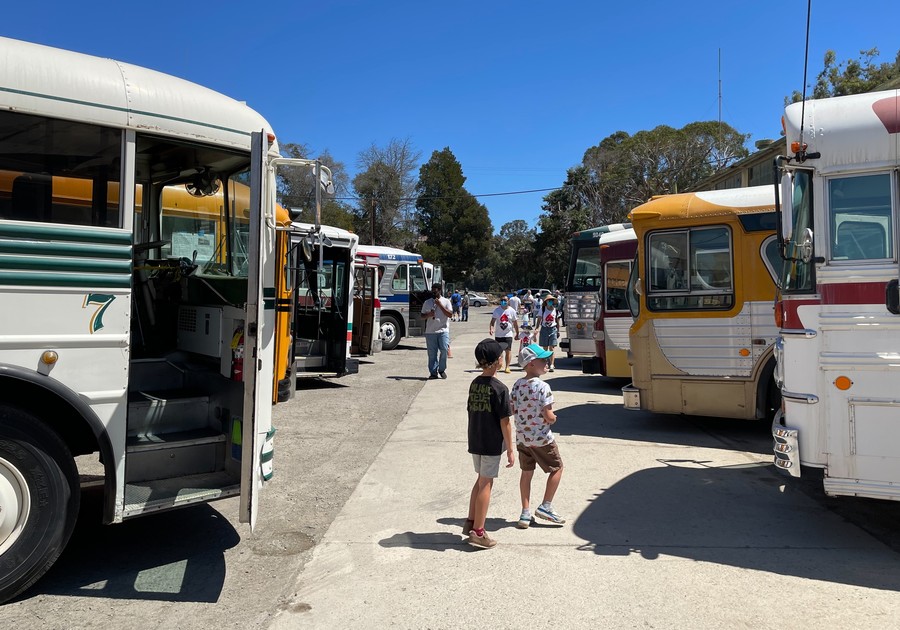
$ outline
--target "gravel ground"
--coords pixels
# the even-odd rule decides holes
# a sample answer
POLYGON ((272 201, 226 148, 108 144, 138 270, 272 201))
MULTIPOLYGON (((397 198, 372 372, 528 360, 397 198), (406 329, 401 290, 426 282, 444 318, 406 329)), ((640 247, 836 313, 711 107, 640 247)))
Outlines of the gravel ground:
MULTIPOLYGON (((426 370, 423 338, 405 340, 397 349, 361 359, 360 373, 333 380, 301 379, 295 399, 276 408, 276 475, 261 495, 259 521, 254 531, 237 522, 238 501, 234 498, 109 526, 99 524, 100 494, 95 490, 85 490, 79 524, 64 554, 44 578, 18 599, 0 608, 0 628, 161 628, 260 627, 289 599, 296 578, 309 556, 425 383, 426 370)), ((86 474, 97 472, 91 462, 79 462, 86 474)), ((474 326, 487 322, 478 321, 453 325, 474 326)))

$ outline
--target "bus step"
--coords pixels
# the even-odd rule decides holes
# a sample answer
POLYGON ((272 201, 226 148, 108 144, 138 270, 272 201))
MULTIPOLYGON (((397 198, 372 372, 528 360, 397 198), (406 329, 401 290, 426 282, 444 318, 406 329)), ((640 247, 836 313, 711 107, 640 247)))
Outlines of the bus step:
POLYGON ((240 491, 240 479, 223 471, 219 472, 182 476, 149 481, 127 483, 125 487, 125 502, 123 519, 150 512, 164 510, 201 502, 238 495, 240 491))
POLYGON ((129 437, 145 434, 160 434, 181 432, 208 428, 210 424, 209 397, 198 393, 182 391, 153 392, 149 391, 131 392, 129 396, 127 431, 129 437))
POLYGON ((126 482, 150 481, 180 476, 212 473, 222 468, 225 460, 226 436, 220 432, 209 429, 194 430, 156 434, 145 433, 128 437, 126 445, 126 482))

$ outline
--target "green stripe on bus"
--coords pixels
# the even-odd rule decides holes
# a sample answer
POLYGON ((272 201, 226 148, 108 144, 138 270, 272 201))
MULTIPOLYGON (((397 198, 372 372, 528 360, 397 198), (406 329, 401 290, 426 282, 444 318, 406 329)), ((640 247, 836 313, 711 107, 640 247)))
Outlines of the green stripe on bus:
MULTIPOLYGON (((131 260, 88 260, 77 258, 45 258, 14 256, 0 254, 0 270, 61 271, 83 273, 92 273, 131 274, 131 260)), ((0 245, 0 251, 2 251, 2 245, 0 245)))
POLYGON ((56 256, 82 257, 116 259, 126 260, 130 263, 132 256, 130 245, 114 245, 87 243, 60 242, 56 241, 50 242, 15 240, 6 240, 0 239, 0 253, 10 254, 56 256))
POLYGON ((276 296, 276 292, 274 287, 263 287, 263 297, 266 298, 273 298, 276 296))
POLYGON ((273 299, 264 299, 263 302, 264 310, 274 310, 275 308, 275 300, 273 299))
POLYGON ((48 239, 55 240, 81 242, 111 244, 130 245, 132 241, 132 233, 121 231, 102 231, 94 229, 56 224, 35 223, 26 225, 18 224, 0 224, 0 237, 25 238, 35 240, 48 239))
POLYGON ((57 287, 110 288, 130 288, 131 275, 70 274, 46 273, 22 271, 17 272, 0 270, 0 285, 57 287))

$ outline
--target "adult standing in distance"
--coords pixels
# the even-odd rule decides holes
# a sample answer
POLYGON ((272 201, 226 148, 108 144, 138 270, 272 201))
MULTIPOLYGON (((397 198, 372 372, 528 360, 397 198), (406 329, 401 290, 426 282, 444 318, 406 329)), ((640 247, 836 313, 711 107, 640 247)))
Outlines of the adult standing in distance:
POLYGON ((433 284, 432 289, 432 297, 425 301, 422 307, 421 312, 425 320, 425 335, 428 359, 429 379, 447 378, 446 371, 449 343, 449 319, 453 313, 450 301, 442 296, 442 290, 440 284, 433 284))
POLYGON ((555 348, 558 342, 559 332, 559 312, 556 308, 556 298, 552 295, 548 295, 541 308, 537 317, 537 322, 539 326, 539 338, 538 345, 551 353, 548 359, 549 372, 553 372, 555 369, 554 363, 555 359, 555 348))
POLYGON ((451 321, 459 321, 461 316, 460 312, 462 299, 460 293, 455 288, 450 298, 450 300, 452 307, 453 316, 451 321))
POLYGON ((521 309, 520 311, 521 304, 521 300, 514 291, 510 291, 509 298, 509 306, 517 313, 517 317, 521 317, 521 309))
POLYGON ((462 297, 461 308, 462 321, 468 321, 469 303, 469 298, 468 291, 465 289, 462 297))
POLYGON ((508 298, 503 296, 498 307, 493 311, 489 326, 489 334, 494 337, 504 350, 505 354, 505 373, 510 373, 510 368, 511 352, 513 341, 519 335, 518 318, 517 312, 509 306, 508 298))

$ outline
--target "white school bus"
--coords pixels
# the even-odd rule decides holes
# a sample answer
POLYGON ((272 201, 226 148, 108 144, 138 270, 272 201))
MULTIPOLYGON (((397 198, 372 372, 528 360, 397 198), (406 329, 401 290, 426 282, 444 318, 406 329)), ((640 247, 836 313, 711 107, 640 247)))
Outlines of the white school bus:
POLYGON ((633 210, 630 216, 638 243, 636 264, 629 283, 629 302, 635 319, 630 330, 630 359, 633 383, 623 389, 625 408, 667 413, 771 420, 780 402, 773 376, 775 364, 773 353, 777 330, 772 314, 780 262, 775 234, 774 194, 771 185, 659 196, 633 210))
POLYGON ((787 154, 777 160, 780 179, 780 237, 784 259, 780 300, 775 311, 781 331, 776 353, 783 405, 772 426, 776 467, 794 476, 812 473, 822 477, 825 494, 900 500, 900 296, 898 292, 898 254, 900 139, 900 89, 795 103, 786 108, 784 118, 787 154))
POLYGON ((274 134, 265 119, 242 103, 192 83, 132 65, 0 37, 0 388, 0 602, 33 585, 61 553, 75 525, 80 499, 78 462, 98 457, 104 486, 103 521, 112 524, 154 512, 239 495, 239 520, 254 526, 261 486, 273 471, 272 409, 278 382, 285 379, 290 336, 288 317, 276 318, 276 305, 291 289, 285 277, 289 217, 275 203, 275 168, 288 163, 307 168, 310 163, 280 159, 274 134))

